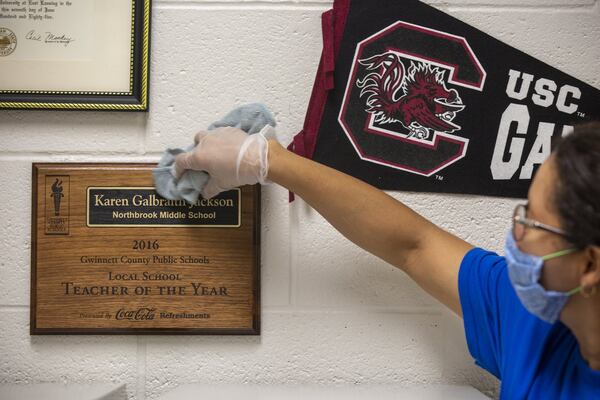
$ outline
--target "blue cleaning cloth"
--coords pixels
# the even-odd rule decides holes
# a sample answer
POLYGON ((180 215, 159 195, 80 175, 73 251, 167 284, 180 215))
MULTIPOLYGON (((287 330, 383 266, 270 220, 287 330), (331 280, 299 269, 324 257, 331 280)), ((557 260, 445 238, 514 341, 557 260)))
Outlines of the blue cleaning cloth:
MULTIPOLYGON (((157 166, 152 172, 157 193, 168 200, 184 200, 191 204, 196 203, 202 190, 210 177, 206 172, 189 170, 183 173, 179 180, 176 179, 175 168, 175 158, 178 154, 191 151, 196 146, 193 144, 184 148, 170 148, 165 151, 157 166)), ((267 126, 275 127, 276 123, 270 111, 262 103, 251 103, 234 109, 221 119, 211 124, 206 130, 212 130, 221 127, 236 127, 250 134, 257 134, 267 126)))

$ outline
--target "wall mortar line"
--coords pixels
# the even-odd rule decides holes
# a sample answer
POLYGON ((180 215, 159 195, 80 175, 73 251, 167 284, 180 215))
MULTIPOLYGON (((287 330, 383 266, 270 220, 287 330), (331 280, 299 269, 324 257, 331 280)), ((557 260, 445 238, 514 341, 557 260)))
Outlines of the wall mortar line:
MULTIPOLYGON (((295 304, 295 288, 296 278, 295 274, 296 268, 295 264, 296 234, 298 226, 298 223, 294 223, 294 219, 295 217, 294 212, 297 207, 293 207, 293 203, 288 203, 288 210, 290 230, 289 247, 289 280, 288 278, 289 287, 288 289, 289 305, 293 307, 295 304)), ((297 195, 295 200, 296 204, 300 200, 297 195)))
POLYGON ((141 336, 137 336, 137 348, 136 352, 137 368, 137 379, 136 396, 136 400, 145 400, 146 396, 146 361, 147 347, 146 338, 141 336))
POLYGON ((100 151, 70 152, 50 152, 46 151, 42 152, 30 152, 0 152, 0 161, 30 161, 35 162, 34 158, 39 158, 50 159, 56 161, 60 161, 66 158, 72 159, 85 158, 93 161, 105 159, 109 160, 119 158, 146 159, 159 158, 161 154, 160 152, 152 152, 141 154, 138 152, 125 152, 121 153, 113 152, 108 152, 104 153, 100 151))
POLYGON ((15 311, 29 311, 29 305, 0 305, 0 312, 15 311))
POLYGON ((266 314, 291 314, 295 315, 302 314, 342 315, 349 314, 386 314, 409 315, 439 315, 446 311, 437 306, 391 307, 351 307, 315 306, 300 306, 288 307, 280 306, 264 307, 262 311, 266 314))
POLYGON ((259 11, 266 10, 290 10, 313 11, 324 11, 331 7, 329 4, 323 3, 308 4, 304 5, 299 3, 295 4, 260 3, 255 4, 245 3, 222 3, 216 2, 212 3, 196 3, 188 4, 188 2, 177 3, 165 2, 156 4, 153 8, 160 10, 176 10, 180 9, 187 10, 255 10, 259 11))
POLYGON ((449 13, 456 11, 471 12, 475 13, 482 12, 488 12, 496 10, 500 12, 544 12, 552 14, 563 13, 580 13, 593 10, 595 9, 595 3, 589 4, 553 5, 540 5, 530 4, 518 5, 514 4, 496 5, 475 4, 467 6, 468 5, 446 4, 431 4, 435 7, 449 13))

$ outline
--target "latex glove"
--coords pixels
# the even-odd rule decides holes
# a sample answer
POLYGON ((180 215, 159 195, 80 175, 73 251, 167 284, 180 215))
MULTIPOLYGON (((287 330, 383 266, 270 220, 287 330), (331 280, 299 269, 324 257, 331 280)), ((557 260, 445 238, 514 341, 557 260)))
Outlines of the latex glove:
POLYGON ((201 194, 203 198, 208 199, 213 197, 221 192, 229 190, 239 186, 259 183, 263 184, 267 183, 268 161, 268 149, 267 136, 274 136, 274 128, 268 125, 259 133, 249 135, 241 129, 230 127, 223 127, 208 131, 200 131, 195 138, 196 146, 190 152, 179 154, 175 161, 175 171, 178 179, 185 170, 201 170, 207 172, 210 177, 201 194))

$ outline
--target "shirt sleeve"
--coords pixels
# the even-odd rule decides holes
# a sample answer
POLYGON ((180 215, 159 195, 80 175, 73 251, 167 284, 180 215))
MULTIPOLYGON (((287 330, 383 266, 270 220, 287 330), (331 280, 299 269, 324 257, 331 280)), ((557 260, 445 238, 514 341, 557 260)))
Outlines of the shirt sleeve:
POLYGON ((469 251, 465 256, 461 264, 459 274, 459 293, 463 316, 466 339, 469 351, 475 360, 474 362, 501 380, 502 341, 502 321, 506 315, 507 297, 512 290, 508 276, 505 258, 497 255, 498 254, 478 248, 469 251))

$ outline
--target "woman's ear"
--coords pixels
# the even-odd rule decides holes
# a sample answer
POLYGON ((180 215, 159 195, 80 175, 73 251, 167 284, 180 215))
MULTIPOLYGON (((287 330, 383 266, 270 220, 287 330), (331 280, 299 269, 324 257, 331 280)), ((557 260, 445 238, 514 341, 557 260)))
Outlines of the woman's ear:
POLYGON ((600 290, 600 269, 600 246, 589 246, 585 249, 586 261, 587 265, 584 273, 581 279, 581 285, 584 290, 589 290, 596 286, 600 290))

